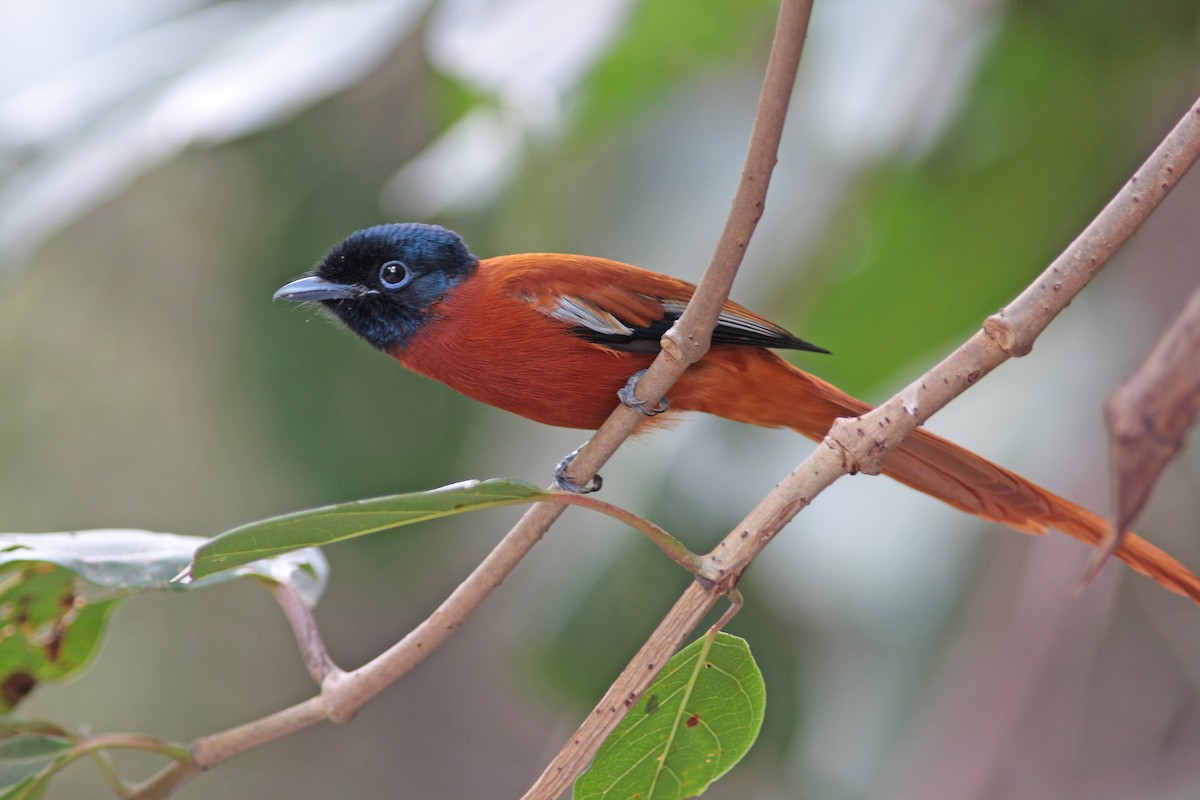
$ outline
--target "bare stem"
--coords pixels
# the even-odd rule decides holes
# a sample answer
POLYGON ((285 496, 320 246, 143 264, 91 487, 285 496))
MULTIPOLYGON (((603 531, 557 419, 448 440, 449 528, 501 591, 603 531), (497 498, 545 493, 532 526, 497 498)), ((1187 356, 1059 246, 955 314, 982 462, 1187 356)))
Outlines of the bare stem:
MULTIPOLYGON (((680 319, 662 338, 662 351, 638 383, 639 400, 662 398, 687 367, 701 358, 707 351, 712 332, 763 210, 770 177, 778 156, 778 149, 811 13, 812 0, 783 0, 742 175, 729 215, 709 265, 695 293, 680 319)), ((524 796, 526 800, 557 798, 579 776, 603 741, 720 596, 734 590, 733 583, 721 579, 721 564, 709 562, 718 572, 704 571, 705 576, 717 575, 717 582, 692 583, 667 617, 610 688, 597 707, 524 796)), ((569 477, 577 483, 586 483, 642 420, 638 412, 620 405, 573 461, 569 477)))
POLYGON ((293 630, 306 668, 319 686, 329 673, 338 669, 328 654, 312 611, 292 585, 284 582, 269 581, 268 585, 274 597, 281 607, 293 630))
POLYGON ((564 492, 554 492, 550 501, 587 508, 609 516, 639 531, 661 549, 666 555, 693 575, 701 575, 704 565, 701 558, 689 550, 683 543, 659 526, 632 512, 589 495, 564 492))
MULTIPOLYGON (((771 175, 778 158, 779 145, 811 14, 812 0, 783 0, 781 6, 743 170, 728 216, 707 269, 681 317, 661 339, 662 351, 637 383, 638 398, 652 405, 663 396, 690 365, 700 360, 708 350, 711 336, 763 210, 771 175)), ((572 461, 567 477, 581 485, 586 484, 644 418, 636 411, 621 404, 572 461)))

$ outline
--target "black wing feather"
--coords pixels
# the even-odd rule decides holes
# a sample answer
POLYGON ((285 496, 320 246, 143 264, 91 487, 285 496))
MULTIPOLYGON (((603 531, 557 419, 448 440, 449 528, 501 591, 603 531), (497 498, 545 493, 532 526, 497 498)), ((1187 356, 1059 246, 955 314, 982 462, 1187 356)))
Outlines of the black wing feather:
MULTIPOLYGON (((661 301, 664 308, 664 315, 646 325, 635 325, 622 318, 621 323, 629 329, 629 333, 602 332, 582 325, 572 326, 574 334, 591 342, 625 352, 648 353, 658 353, 661 348, 659 343, 662 335, 681 317, 685 304, 669 301, 661 301)), ((717 344, 778 349, 790 349, 827 354, 829 351, 790 334, 782 329, 767 326, 749 318, 726 312, 721 317, 712 335, 712 343, 717 344)))

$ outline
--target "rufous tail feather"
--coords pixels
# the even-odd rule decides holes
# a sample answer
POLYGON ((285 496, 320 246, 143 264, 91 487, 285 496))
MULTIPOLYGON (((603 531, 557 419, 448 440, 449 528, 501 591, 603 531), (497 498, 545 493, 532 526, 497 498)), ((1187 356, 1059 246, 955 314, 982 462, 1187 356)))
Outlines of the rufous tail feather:
MULTIPOLYGON (((883 473, 908 486, 966 512, 1028 533, 1042 534, 1052 527, 1095 548, 1102 542, 1109 521, 941 437, 919 427, 883 463, 883 473)), ((861 416, 872 407, 826 382, 796 368, 768 351, 725 347, 720 357, 710 352, 707 370, 692 368, 683 379, 693 381, 688 394, 701 400, 692 404, 696 408, 747 423, 771 427, 788 427, 815 441, 823 440, 835 418, 861 416), (729 376, 703 375, 705 371, 737 370, 742 388, 737 402, 703 402, 707 388, 717 391, 729 376)), ((1129 533, 1114 556, 1169 589, 1200 603, 1200 579, 1181 563, 1141 537, 1129 533)))

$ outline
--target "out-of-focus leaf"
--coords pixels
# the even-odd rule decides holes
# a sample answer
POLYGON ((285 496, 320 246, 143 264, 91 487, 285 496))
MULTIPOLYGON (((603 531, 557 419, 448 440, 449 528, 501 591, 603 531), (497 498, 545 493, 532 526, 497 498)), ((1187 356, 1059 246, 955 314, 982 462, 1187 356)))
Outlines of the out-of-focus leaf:
POLYGON ((107 588, 141 590, 194 588, 241 576, 258 576, 294 585, 310 606, 315 605, 323 592, 328 575, 328 565, 320 551, 312 550, 290 553, 283 557, 241 566, 237 571, 210 580, 183 585, 171 582, 190 562, 197 549, 211 540, 201 537, 122 529, 57 533, 20 533, 0 534, 0 565, 17 562, 42 562, 59 565, 92 584, 107 588))
POLYGON ((42 790, 33 786, 39 772, 52 764, 75 744, 73 739, 62 736, 39 734, 20 734, 0 738, 0 800, 11 798, 31 798, 40 796, 42 790))
MULTIPOLYGON (((0 249, 9 255, 0 270, 37 249, 50 235, 125 186, 139 174, 194 144, 215 144, 259 131, 355 83, 384 60, 398 41, 416 25, 429 0, 356 0, 299 0, 284 3, 228 2, 192 8, 160 25, 161 14, 147 14, 139 29, 114 42, 104 38, 122 26, 92 26, 88 14, 60 14, 58 37, 77 43, 54 54, 53 81, 33 81, 0 99, 0 160, 20 164, 0 194, 0 249)), ((0 67, 24 67, 0 57, 0 67)), ((11 58, 33 58, 17 51, 11 58)))
POLYGON ((789 293, 812 306, 802 334, 834 351, 837 357, 821 361, 820 375, 855 394, 875 386, 893 370, 970 332, 1016 293, 1058 253, 1125 180, 1162 134, 1136 111, 1153 103, 1144 89, 1177 65, 1194 63, 1194 35, 1195 4, 1169 1, 1155 6, 1113 3, 1086 7, 1011 3, 974 80, 968 101, 939 146, 920 163, 893 162, 867 175, 859 195, 849 202, 840 224, 829 227, 814 266, 789 293), (1099 124, 1079 126, 1079 119, 1097 120, 1099 124))
POLYGON ((573 800, 600 800, 604 798, 639 798, 643 800, 676 800, 699 795, 740 760, 754 742, 761 727, 765 706, 765 684, 745 640, 720 632, 711 640, 706 636, 678 652, 601 747, 588 771, 574 784, 573 800))
POLYGON ((518 481, 486 480, 463 482, 428 491, 388 496, 323 507, 272 518, 233 529, 209 540, 196 553, 189 571, 191 578, 197 579, 267 557, 274 557, 308 547, 323 545, 419 522, 475 510, 535 501, 548 494, 534 485, 518 481))
POLYGON ((0 570, 0 710, 8 712, 42 681, 61 678, 77 670, 91 658, 99 641, 106 618, 117 598, 92 602, 80 592, 76 575, 70 570, 47 563, 27 562, 11 564, 0 570))
MULTIPOLYGON (((10 711, 41 682, 63 678, 85 665, 95 654, 109 614, 124 594, 98 598, 83 593, 82 581, 104 588, 132 591, 181 587, 168 581, 188 564, 196 548, 208 540, 203 538, 129 530, 106 530, 68 533, 0 534, 0 711, 10 711)), ((241 566, 236 570, 193 585, 199 586, 244 575, 254 576, 292 585, 308 605, 315 605, 323 591, 329 569, 321 552, 311 549, 241 566)))
POLYGON ((67 730, 53 723, 0 719, 0 800, 35 800, 43 796, 54 775, 82 756, 107 750, 135 749, 158 754, 168 759, 179 761, 191 760, 191 753, 186 746, 146 736, 121 734, 91 738, 79 732, 67 730))

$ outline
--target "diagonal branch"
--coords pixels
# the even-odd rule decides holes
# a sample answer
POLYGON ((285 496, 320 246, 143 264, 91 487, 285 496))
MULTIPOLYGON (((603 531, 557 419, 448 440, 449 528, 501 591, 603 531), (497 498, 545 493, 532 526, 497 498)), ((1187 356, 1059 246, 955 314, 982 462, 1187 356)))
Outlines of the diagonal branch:
POLYGON ((923 422, 1009 357, 1028 353, 1038 334, 1059 314, 1160 203, 1200 155, 1200 103, 1199 99, 1128 183, 1073 243, 1011 304, 985 322, 983 328, 941 362, 880 407, 857 419, 838 419, 822 444, 780 483, 706 556, 705 574, 726 576, 713 587, 692 583, 524 798, 530 800, 558 797, 588 764, 599 744, 652 682, 658 671, 722 595, 729 592, 752 561, 795 515, 838 478, 853 471, 877 473, 885 456, 923 422))
MULTIPOLYGON (((763 210, 771 175, 778 158, 779 145, 811 14, 812 0, 783 0, 781 6, 743 170, 728 217, 708 266, 683 314, 661 339, 662 351, 637 383, 638 398, 654 406, 690 365, 700 360, 709 349, 710 338, 763 210)), ((645 418, 633 409, 621 404, 572 461, 567 477, 579 485, 586 484, 645 418)))

